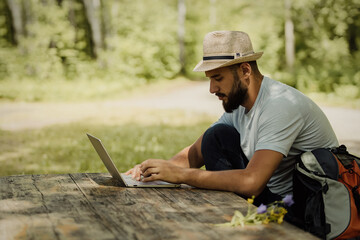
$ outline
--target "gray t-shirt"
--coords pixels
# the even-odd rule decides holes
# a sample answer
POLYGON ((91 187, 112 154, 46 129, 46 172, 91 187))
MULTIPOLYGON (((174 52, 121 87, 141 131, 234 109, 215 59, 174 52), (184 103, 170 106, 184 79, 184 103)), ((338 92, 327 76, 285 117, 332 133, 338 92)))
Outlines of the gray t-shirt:
POLYGON ((304 151, 308 151, 322 147, 334 147, 339 145, 335 134, 327 118, 320 108, 311 100, 299 91, 291 87, 264 76, 258 96, 253 106, 249 112, 245 114, 245 108, 241 106, 232 113, 224 113, 222 116, 215 124, 222 123, 232 126, 239 132, 241 147, 244 153, 250 161, 255 151, 264 149, 276 151, 282 153, 284 157, 278 168, 274 173, 267 185, 272 192, 284 196, 292 193, 292 175, 295 163, 295 156, 304 151))

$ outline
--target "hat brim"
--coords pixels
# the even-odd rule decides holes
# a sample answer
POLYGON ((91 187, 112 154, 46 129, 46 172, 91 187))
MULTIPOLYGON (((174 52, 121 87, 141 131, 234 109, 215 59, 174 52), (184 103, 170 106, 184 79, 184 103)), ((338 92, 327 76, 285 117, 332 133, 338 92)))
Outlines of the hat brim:
POLYGON ((233 65, 238 63, 254 61, 258 59, 262 56, 263 52, 258 52, 253 54, 235 59, 230 61, 222 60, 209 60, 203 61, 203 60, 198 63, 193 70, 195 72, 203 72, 213 70, 215 69, 233 65))

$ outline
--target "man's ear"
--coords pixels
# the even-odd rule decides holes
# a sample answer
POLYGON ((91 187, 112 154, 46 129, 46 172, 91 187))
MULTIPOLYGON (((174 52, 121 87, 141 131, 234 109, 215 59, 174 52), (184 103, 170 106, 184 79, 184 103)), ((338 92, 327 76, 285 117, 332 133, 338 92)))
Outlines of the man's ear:
POLYGON ((251 75, 252 71, 250 64, 246 62, 245 62, 241 64, 239 69, 241 72, 243 76, 248 77, 251 75))

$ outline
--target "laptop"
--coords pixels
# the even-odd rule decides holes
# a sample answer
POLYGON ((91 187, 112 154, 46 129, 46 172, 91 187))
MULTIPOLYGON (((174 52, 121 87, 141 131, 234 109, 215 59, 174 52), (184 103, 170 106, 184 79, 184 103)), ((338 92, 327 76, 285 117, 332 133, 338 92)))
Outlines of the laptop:
POLYGON ((132 175, 125 175, 124 173, 120 173, 113 162, 106 150, 100 139, 97 138, 87 133, 87 135, 89 139, 96 151, 102 161, 113 178, 121 182, 127 187, 164 187, 168 188, 175 187, 180 187, 180 184, 176 184, 170 183, 163 181, 159 181, 145 182, 137 181, 130 176, 132 175))

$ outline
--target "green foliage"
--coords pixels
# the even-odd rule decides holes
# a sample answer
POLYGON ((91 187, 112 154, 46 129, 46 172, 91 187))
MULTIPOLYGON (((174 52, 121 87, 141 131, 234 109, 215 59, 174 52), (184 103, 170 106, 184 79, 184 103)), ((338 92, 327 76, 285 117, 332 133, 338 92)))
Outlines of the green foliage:
POLYGON ((71 66, 67 65, 67 58, 72 59, 76 58, 78 54, 73 40, 75 35, 74 29, 72 28, 67 20, 67 9, 59 7, 54 1, 50 1, 30 0, 32 8, 27 10, 32 22, 27 23, 27 30, 30 34, 27 36, 18 35, 19 41, 16 48, 1 48, 1 53, 7 60, 5 65, 7 75, 0 76, 2 77, 14 80, 29 79, 34 79, 38 82, 59 78, 59 76, 65 76, 69 74, 71 66))
MULTIPOLYGON (((39 81, 58 79, 94 79, 113 80, 121 78, 126 79, 133 78, 135 82, 145 82, 160 78, 173 78, 179 70, 176 28, 176 6, 175 2, 157 0, 150 4, 146 4, 142 1, 103 1, 103 11, 109 14, 104 31, 107 30, 106 48, 97 50, 97 59, 91 60, 91 35, 86 17, 84 6, 81 1, 64 0, 61 6, 52 0, 43 1, 37 0, 29 0, 33 9, 27 10, 32 17, 32 21, 28 23, 28 30, 31 34, 27 37, 23 36, 16 48, 9 48, 2 44, 1 53, 7 61, 0 60, 0 78, 13 80, 32 79, 39 81)), ((4 23, 0 20, 0 26, 4 27, 4 23)))
MULTIPOLYGON (((154 0, 150 1, 136 0, 108 0, 90 1, 94 6, 90 9, 83 0, 14 0, 12 9, 6 0, 0 0, 0 80, 19 81, 28 80, 36 86, 44 82, 65 80, 74 81, 100 80, 104 82, 121 81, 131 81, 131 85, 152 82, 158 79, 172 79, 180 73, 178 33, 178 0, 154 0), (21 33, 17 32, 12 23, 15 15, 11 14, 15 7, 23 14, 20 19, 25 30, 21 33), (97 29, 94 24, 94 19, 99 24, 97 29), (93 15, 89 15, 89 10, 93 10, 93 15)), ((303 91, 312 91, 333 92, 338 94, 345 89, 354 98, 360 97, 360 71, 358 65, 360 58, 360 0, 316 0, 292 1, 291 15, 295 30, 295 64, 294 71, 288 71, 285 62, 285 39, 284 28, 285 18, 284 1, 265 1, 202 0, 196 1, 186 0, 185 40, 185 76, 192 78, 202 78, 204 73, 193 73, 192 70, 202 57, 202 40, 207 32, 215 30, 241 30, 247 32, 252 39, 255 51, 263 51, 264 55, 259 61, 260 70, 264 73, 298 88, 303 91)), ((3 98, 12 94, 6 93, 3 98)))
POLYGON ((136 79, 142 79, 146 81, 162 78, 172 78, 177 74, 180 69, 180 65, 178 61, 178 54, 176 29, 176 5, 174 1, 153 0, 150 4, 146 4, 142 1, 127 0, 120 2, 106 2, 106 7, 111 7, 112 12, 111 19, 111 34, 107 39, 107 47, 109 51, 105 51, 101 53, 100 58, 102 65, 106 67, 107 71, 118 72, 120 76, 123 75, 132 76, 136 79))
MULTIPOLYGON (((300 17, 294 18, 296 39, 298 78, 297 87, 304 90, 330 92, 335 91, 340 93, 341 85, 352 86, 351 94, 354 98, 359 97, 360 81, 359 77, 360 71, 358 64, 360 57, 358 50, 360 45, 359 37, 360 35, 360 2, 357 0, 333 0, 327 1, 317 0, 295 1, 293 12, 300 17)), ((342 92, 343 95, 347 93, 342 92)))
POLYGON ((15 41, 13 31, 14 31, 11 25, 11 16, 10 11, 7 4, 6 5, 5 1, 0 1, 0 46, 10 46, 10 45, 15 43, 15 41))

